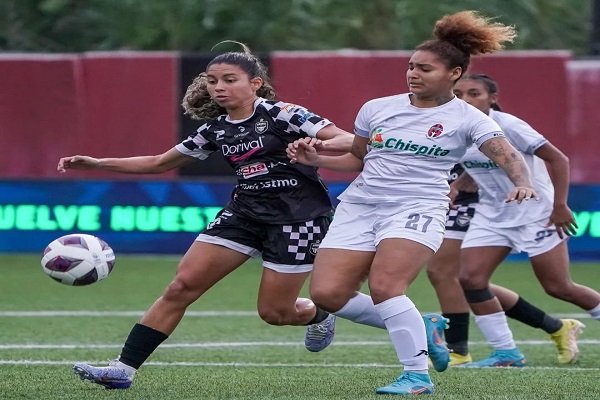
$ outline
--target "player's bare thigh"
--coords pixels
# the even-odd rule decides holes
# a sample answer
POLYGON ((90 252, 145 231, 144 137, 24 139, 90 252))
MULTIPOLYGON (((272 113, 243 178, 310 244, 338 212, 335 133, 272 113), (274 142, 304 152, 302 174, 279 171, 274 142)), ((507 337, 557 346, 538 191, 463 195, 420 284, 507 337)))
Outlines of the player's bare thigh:
POLYGON ((310 297, 316 304, 327 311, 334 312, 342 308, 356 293, 361 287, 368 275, 371 264, 375 253, 368 251, 359 251, 331 248, 320 248, 317 253, 310 283, 310 297))

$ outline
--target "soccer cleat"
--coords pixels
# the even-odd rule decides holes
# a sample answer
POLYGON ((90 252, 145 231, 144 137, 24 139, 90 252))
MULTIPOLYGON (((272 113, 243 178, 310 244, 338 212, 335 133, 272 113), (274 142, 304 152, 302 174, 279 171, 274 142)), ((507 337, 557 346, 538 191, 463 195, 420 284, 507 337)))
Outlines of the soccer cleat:
POLYGON ((449 366, 458 366, 469 363, 473 362, 473 360, 470 354, 462 355, 451 351, 450 354, 450 359, 449 366))
POLYGON ((425 324, 427 337, 427 341, 429 357, 433 366, 436 371, 441 372, 447 369, 450 359, 449 351, 442 338, 443 336, 443 331, 448 328, 448 319, 438 314, 427 314, 423 316, 425 324))
POLYGON ((92 382, 103 386, 109 389, 126 389, 130 387, 132 383, 132 377, 128 375, 126 371, 113 365, 113 361, 106 367, 96 367, 83 363, 76 363, 73 367, 74 373, 82 380, 88 380, 92 382))
POLYGON ((579 335, 585 327, 585 325, 579 321, 572 319, 562 319, 563 325, 557 332, 550 334, 550 338, 556 345, 558 353, 558 359, 559 363, 564 364, 575 362, 579 353, 577 341, 579 335))
POLYGON ((434 386, 428 374, 424 374, 412 372, 404 372, 399 377, 399 378, 387 386, 376 389, 377 394, 411 395, 424 394, 431 394, 434 390, 434 386))
POLYGON ((480 361, 463 364, 457 367, 470 368, 478 368, 501 367, 524 367, 526 363, 526 359, 517 348, 507 350, 496 350, 487 358, 480 361))
POLYGON ((320 352, 330 345, 334 338, 335 330, 336 316, 330 313, 329 316, 322 321, 308 326, 305 335, 305 345, 306 349, 312 352, 320 352))

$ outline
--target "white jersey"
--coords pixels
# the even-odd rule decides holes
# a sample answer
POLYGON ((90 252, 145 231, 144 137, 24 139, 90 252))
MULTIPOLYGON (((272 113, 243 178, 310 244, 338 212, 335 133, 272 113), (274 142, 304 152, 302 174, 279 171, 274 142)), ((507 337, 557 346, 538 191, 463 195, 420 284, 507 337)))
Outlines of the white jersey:
POLYGON ((506 203, 505 199, 515 186, 502 169, 476 149, 469 149, 461 161, 465 171, 473 178, 479 187, 479 202, 474 218, 481 215, 498 227, 521 226, 550 216, 553 206, 554 189, 544 161, 534 155, 535 151, 548 142, 545 138, 525 122, 511 114, 490 110, 489 116, 498 123, 513 146, 521 152, 531 172, 533 186, 540 197, 539 202, 534 200, 525 201, 520 204, 514 202, 506 203))
POLYGON ((485 114, 461 100, 456 98, 440 106, 429 108, 417 108, 410 103, 409 93, 371 100, 363 106, 356 117, 355 132, 358 136, 370 138, 362 172, 358 176, 338 198, 349 203, 416 202, 434 204, 448 204, 449 172, 474 142, 478 148, 486 140, 496 137, 504 136, 499 126, 485 114))

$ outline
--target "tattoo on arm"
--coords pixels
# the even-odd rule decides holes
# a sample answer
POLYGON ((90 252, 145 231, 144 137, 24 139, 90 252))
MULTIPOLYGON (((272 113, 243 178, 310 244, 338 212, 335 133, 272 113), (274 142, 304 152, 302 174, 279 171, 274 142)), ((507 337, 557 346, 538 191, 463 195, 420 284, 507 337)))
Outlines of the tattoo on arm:
POLYGON ((490 140, 482 145, 482 151, 503 169, 515 186, 532 186, 529 170, 522 155, 505 139, 496 138, 490 140))

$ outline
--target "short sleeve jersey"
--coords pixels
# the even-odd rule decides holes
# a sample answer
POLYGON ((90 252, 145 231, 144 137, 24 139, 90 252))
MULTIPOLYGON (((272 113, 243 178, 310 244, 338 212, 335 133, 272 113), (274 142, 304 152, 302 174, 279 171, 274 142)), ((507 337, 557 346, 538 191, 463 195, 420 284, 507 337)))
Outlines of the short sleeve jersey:
POLYGON ((493 110, 490 110, 490 117, 498 123, 513 146, 521 152, 531 172, 534 188, 540 196, 539 202, 533 200, 525 201, 520 204, 515 202, 505 203, 505 197, 515 187, 503 170, 483 154, 475 149, 469 149, 461 161, 466 172, 470 174, 479 187, 479 204, 476 211, 498 227, 507 227, 520 226, 549 217, 553 206, 554 189, 544 161, 534 155, 536 150, 547 143, 546 139, 528 124, 520 119, 510 114, 493 110))
POLYGON ((463 156, 467 148, 474 143, 479 146, 488 139, 503 136, 501 129, 495 122, 483 113, 460 99, 455 98, 440 106, 429 108, 419 108, 412 105, 408 93, 368 101, 357 114, 355 125, 355 133, 360 136, 369 138, 363 170, 339 198, 343 201, 355 203, 408 202, 448 204, 450 170, 463 156))
POLYGON ((186 155, 202 160, 214 152, 221 151, 227 162, 235 171, 238 181, 232 194, 232 198, 226 207, 230 211, 249 219, 263 223, 272 224, 292 223, 308 221, 320 216, 328 216, 332 214, 332 204, 327 190, 315 168, 300 164, 291 164, 286 154, 287 145, 297 139, 310 136, 315 137, 320 129, 331 124, 328 120, 317 115, 300 106, 288 103, 257 98, 253 115, 244 120, 232 121, 225 115, 209 120, 200 127, 195 134, 176 146, 177 150, 186 155))

